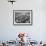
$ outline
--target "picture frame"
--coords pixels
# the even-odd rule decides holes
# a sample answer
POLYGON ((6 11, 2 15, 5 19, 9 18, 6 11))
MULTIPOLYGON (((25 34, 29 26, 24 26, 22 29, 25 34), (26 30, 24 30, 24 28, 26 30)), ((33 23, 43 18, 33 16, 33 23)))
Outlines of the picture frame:
POLYGON ((33 14, 32 10, 13 10, 13 25, 32 25, 33 21, 33 14))

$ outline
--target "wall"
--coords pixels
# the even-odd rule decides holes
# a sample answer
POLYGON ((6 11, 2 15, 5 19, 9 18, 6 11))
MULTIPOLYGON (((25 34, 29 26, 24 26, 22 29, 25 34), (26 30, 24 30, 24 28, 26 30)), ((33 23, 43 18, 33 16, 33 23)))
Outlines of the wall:
POLYGON ((0 40, 12 40, 10 39, 14 40, 17 36, 18 32, 26 32, 31 34, 31 38, 34 40, 41 41, 39 40, 44 40, 42 41, 46 40, 46 0, 17 0, 16 3, 15 2, 13 6, 10 2, 9 2, 6 0, 0 0, 0 40), (13 23, 13 10, 25 10, 23 9, 28 10, 33 10, 33 25, 31 26, 14 26, 13 23))

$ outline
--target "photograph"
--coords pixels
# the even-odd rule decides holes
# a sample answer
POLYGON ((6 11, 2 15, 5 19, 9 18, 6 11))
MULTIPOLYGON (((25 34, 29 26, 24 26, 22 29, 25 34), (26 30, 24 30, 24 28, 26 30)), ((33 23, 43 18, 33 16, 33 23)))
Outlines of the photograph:
POLYGON ((13 10, 13 24, 16 25, 26 25, 24 24, 28 25, 32 25, 32 10, 13 10))

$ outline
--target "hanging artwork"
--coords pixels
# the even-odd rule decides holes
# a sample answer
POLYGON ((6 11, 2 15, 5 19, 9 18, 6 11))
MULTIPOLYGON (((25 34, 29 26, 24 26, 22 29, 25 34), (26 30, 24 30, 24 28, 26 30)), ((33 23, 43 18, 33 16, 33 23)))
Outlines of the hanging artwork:
POLYGON ((32 10, 13 10, 13 24, 16 25, 32 25, 32 10))

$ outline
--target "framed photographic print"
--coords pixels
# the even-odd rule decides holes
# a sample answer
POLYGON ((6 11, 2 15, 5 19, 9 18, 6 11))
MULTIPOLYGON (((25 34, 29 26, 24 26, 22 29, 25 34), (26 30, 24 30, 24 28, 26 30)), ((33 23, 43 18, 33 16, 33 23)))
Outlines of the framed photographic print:
POLYGON ((13 24, 16 25, 32 25, 32 10, 13 10, 13 24))

